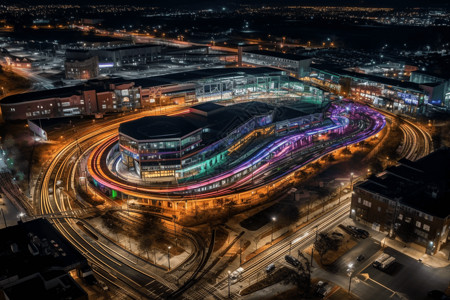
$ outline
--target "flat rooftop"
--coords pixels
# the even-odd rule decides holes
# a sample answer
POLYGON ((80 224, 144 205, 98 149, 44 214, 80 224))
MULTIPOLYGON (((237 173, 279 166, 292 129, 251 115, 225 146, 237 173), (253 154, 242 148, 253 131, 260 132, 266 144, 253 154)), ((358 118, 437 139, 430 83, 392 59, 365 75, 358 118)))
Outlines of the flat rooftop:
POLYGON ((315 69, 329 73, 333 75, 338 75, 375 82, 387 85, 393 86, 404 89, 413 90, 418 92, 422 92, 422 90, 419 85, 419 84, 411 82, 398 80, 379 76, 368 74, 361 73, 350 71, 345 70, 333 65, 321 64, 310 65, 312 69, 315 69))
POLYGON ((68 272, 76 267, 87 263, 86 259, 45 219, 41 218, 22 223, 4 228, 0 230, 0 277, 17 275, 21 278, 38 272, 44 274, 50 269, 59 269, 68 272), (38 251, 38 254, 34 255, 30 252, 29 246, 31 240, 38 251))
POLYGON ((176 139, 187 135, 201 128, 202 127, 197 126, 185 116, 149 116, 132 121, 119 124, 119 132, 137 140, 176 139))
MULTIPOLYGON (((135 79, 112 78, 106 79, 96 79, 90 80, 83 84, 66 87, 11 95, 4 98, 0 101, 1 104, 12 104, 52 98, 67 97, 75 95, 81 95, 82 91, 95 90, 98 92, 107 91, 107 87, 109 83, 122 84, 134 82, 137 87, 147 88, 151 87, 172 85, 189 82, 197 81, 203 79, 226 78, 238 76, 261 76, 267 74, 272 74, 281 75, 283 71, 267 67, 259 68, 215 68, 176 73, 158 76, 135 79)), ((291 79, 294 81, 298 79, 291 79)))
POLYGON ((398 166, 391 167, 386 170, 386 174, 380 177, 372 176, 367 180, 355 186, 355 188, 360 188, 393 200, 398 199, 401 203, 431 215, 446 219, 450 214, 450 174, 450 148, 441 148, 415 162, 404 159, 400 160, 398 166))
POLYGON ((266 50, 247 50, 249 51, 244 50, 245 53, 249 53, 253 54, 269 56, 285 59, 299 61, 304 60, 308 60, 313 59, 310 57, 301 55, 286 53, 279 52, 266 50))

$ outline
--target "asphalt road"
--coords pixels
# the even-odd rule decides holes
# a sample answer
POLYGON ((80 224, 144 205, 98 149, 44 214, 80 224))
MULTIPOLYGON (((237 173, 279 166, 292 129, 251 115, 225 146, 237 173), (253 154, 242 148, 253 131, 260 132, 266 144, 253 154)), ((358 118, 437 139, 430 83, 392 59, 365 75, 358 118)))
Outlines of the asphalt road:
POLYGON ((362 273, 368 273, 370 278, 384 285, 406 297, 408 299, 427 299, 427 292, 435 289, 445 291, 449 283, 450 277, 450 266, 443 268, 432 268, 391 248, 386 248, 385 253, 395 257, 397 263, 392 274, 388 274, 369 265, 362 273))
POLYGON ((336 273, 347 274, 347 271, 349 264, 352 264, 356 274, 363 270, 371 260, 374 255, 376 259, 376 255, 381 249, 379 242, 369 238, 365 239, 358 239, 358 244, 351 249, 337 260, 331 265, 329 271, 336 273), (365 256, 365 259, 359 262, 355 259, 361 254, 365 256))

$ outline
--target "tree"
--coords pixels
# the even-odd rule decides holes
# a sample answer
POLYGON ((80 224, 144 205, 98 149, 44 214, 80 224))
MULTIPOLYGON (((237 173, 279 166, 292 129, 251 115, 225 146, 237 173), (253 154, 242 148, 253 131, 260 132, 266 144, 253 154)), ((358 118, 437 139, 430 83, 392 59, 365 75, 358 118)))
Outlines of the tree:
POLYGON ((342 150, 342 154, 347 155, 351 155, 352 154, 351 150, 347 147, 342 150))
POLYGON ((283 282, 285 284, 289 284, 289 283, 293 284, 297 286, 297 293, 301 298, 309 294, 311 283, 311 278, 310 265, 308 260, 301 251, 298 251, 298 256, 300 260, 300 263, 295 271, 290 272, 285 278, 283 282))
POLYGON ((319 233, 318 237, 314 244, 314 248, 318 253, 320 257, 321 263, 323 258, 323 257, 329 250, 337 251, 342 241, 341 239, 335 238, 324 232, 320 232, 322 233, 319 233))
POLYGON ((332 162, 336 161, 335 157, 333 153, 330 153, 327 157, 328 162, 332 162))
POLYGON ((139 237, 139 249, 142 251, 146 251, 155 244, 155 242, 163 237, 163 231, 161 228, 160 223, 157 219, 152 217, 146 216, 144 220, 141 224, 136 227, 136 232, 139 237))
POLYGON ((253 239, 256 245, 256 251, 258 248, 258 244, 260 240, 261 237, 258 235, 257 235, 253 237, 253 239))

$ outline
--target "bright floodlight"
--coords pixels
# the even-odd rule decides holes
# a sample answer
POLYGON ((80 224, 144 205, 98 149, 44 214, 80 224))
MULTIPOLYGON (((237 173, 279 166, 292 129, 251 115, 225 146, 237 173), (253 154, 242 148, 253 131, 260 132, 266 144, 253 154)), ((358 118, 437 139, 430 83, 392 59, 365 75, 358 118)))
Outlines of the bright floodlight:
POLYGON ((351 263, 347 266, 351 269, 353 267, 353 263, 351 263))
POLYGON ((272 220, 275 221, 276 221, 276 217, 272 217, 272 220))

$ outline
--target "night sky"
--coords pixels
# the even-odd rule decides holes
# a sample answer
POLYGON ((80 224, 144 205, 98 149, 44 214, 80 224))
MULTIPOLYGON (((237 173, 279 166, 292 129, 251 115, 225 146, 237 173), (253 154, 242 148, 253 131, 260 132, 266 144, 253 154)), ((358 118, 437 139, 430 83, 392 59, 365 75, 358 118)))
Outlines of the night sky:
MULTIPOLYGON (((267 0, 231 0, 227 1, 221 0, 135 0, 131 2, 127 2, 128 5, 142 5, 168 7, 205 8, 210 8, 226 6, 230 8, 239 4, 268 5, 313 5, 348 6, 388 7, 424 7, 433 6, 450 7, 450 1, 446 0, 358 0, 277 0, 273 1, 267 0)), ((112 4, 119 5, 124 4, 124 0, 3 0, 2 3, 7 4, 25 5, 48 4, 78 4, 82 5, 103 4, 112 4)))

